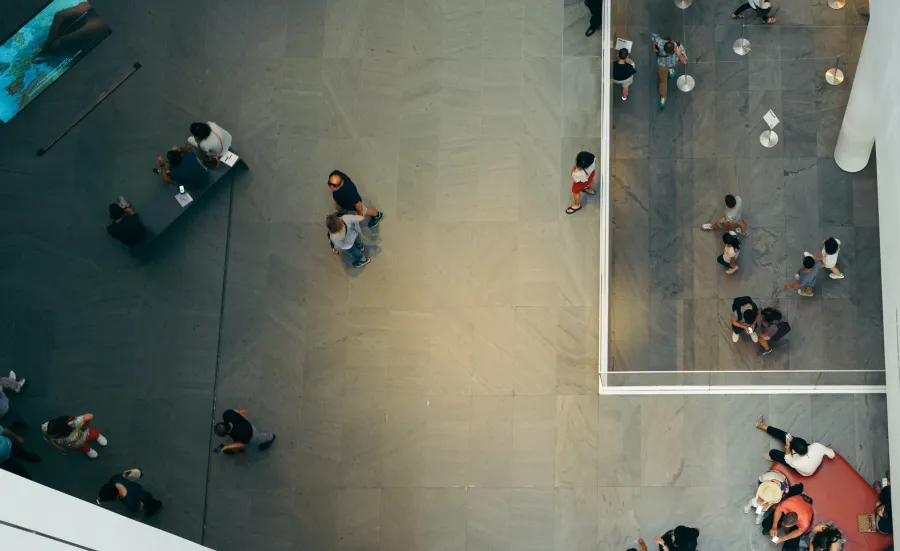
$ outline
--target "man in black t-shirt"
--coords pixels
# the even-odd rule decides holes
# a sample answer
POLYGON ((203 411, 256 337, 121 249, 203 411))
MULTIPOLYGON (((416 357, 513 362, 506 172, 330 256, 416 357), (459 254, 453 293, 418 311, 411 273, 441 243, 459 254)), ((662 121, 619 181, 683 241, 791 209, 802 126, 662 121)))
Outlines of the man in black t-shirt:
POLYGON ((214 451, 223 451, 227 453, 238 453, 249 445, 257 445, 259 450, 264 451, 269 448, 276 438, 276 434, 259 431, 247 418, 247 410, 238 410, 228 409, 222 415, 223 421, 214 425, 214 433, 220 437, 229 436, 234 443, 228 445, 220 444, 214 451))
POLYGON ((340 171, 335 170, 330 173, 328 181, 328 186, 331 191, 336 208, 340 209, 347 212, 354 212, 361 216, 371 216, 368 227, 375 228, 383 217, 383 213, 371 207, 366 207, 363 203, 360 195, 354 183, 347 175, 340 171))
POLYGON ((732 305, 733 314, 730 321, 733 334, 733 342, 738 343, 742 334, 748 334, 753 342, 758 342, 758 336, 756 332, 757 326, 760 319, 758 306, 752 300, 750 296, 743 296, 734 298, 732 305))
POLYGON ((162 506, 161 501, 157 500, 136 481, 142 477, 142 471, 138 469, 129 469, 121 474, 113 475, 105 485, 98 491, 97 504, 118 498, 124 505, 136 515, 134 520, 139 520, 143 512, 148 517, 154 516, 162 506))
POLYGON ((627 49, 623 48, 618 51, 618 59, 612 65, 612 79, 614 83, 622 85, 623 89, 622 96, 622 100, 627 100, 631 84, 633 83, 633 76, 636 72, 635 64, 633 60, 629 57, 629 53, 627 49))
POLYGON ((140 216, 135 212, 133 208, 124 198, 120 197, 118 203, 109 204, 109 216, 114 221, 107 226, 108 233, 123 243, 130 247, 138 244, 143 241, 145 234, 145 229, 140 220, 140 216))

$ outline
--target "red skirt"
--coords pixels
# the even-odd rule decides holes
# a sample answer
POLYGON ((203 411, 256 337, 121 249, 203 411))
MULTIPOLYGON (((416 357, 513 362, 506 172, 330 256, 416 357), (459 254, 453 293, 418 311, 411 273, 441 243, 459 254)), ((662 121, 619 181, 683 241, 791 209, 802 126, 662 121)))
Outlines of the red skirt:
POLYGON ((572 193, 579 193, 583 191, 587 188, 593 185, 595 175, 595 171, 592 171, 590 174, 587 182, 573 182, 572 187, 572 193))

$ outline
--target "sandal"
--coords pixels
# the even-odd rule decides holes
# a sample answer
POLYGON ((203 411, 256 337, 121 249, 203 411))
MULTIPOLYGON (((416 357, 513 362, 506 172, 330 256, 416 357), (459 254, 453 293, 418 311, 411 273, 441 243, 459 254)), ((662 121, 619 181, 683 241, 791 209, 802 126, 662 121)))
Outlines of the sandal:
POLYGON ((774 24, 777 20, 776 18, 772 17, 771 17, 764 23, 769 24, 774 24))
POLYGON ((570 215, 575 213, 576 212, 577 212, 583 208, 582 206, 577 206, 579 207, 575 208, 571 207, 566 208, 565 212, 570 215))
POLYGON ((596 190, 594 190, 592 191, 586 188, 586 189, 583 190, 583 192, 591 196, 597 195, 596 194, 596 190))

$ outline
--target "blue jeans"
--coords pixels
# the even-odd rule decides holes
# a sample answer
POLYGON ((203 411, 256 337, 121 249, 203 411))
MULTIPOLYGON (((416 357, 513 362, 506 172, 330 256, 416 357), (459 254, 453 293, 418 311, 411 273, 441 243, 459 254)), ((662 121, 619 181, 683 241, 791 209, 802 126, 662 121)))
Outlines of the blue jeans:
POLYGON ((347 252, 351 256, 354 262, 362 261, 365 257, 363 250, 364 247, 358 235, 352 247, 343 251, 347 252))

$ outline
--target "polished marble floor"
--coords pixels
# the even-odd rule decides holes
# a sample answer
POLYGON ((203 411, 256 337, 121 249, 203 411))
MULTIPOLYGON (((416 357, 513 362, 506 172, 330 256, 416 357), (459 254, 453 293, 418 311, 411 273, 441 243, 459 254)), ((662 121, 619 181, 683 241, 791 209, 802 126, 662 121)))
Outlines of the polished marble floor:
MULTIPOLYGON (((832 157, 865 31, 865 20, 858 15, 851 1, 843 11, 830 10, 823 0, 787 0, 779 3, 776 26, 762 26, 755 14, 747 11, 744 35, 751 43, 751 52, 743 58, 732 51, 732 42, 741 36, 742 26, 728 16, 738 1, 695 2, 684 12, 667 0, 616 3, 615 34, 634 41, 633 56, 639 70, 628 102, 614 98, 613 178, 612 371, 763 371, 782 371, 764 376, 767 382, 884 383, 878 221, 874 163, 858 174, 843 173, 832 157), (784 349, 762 359, 748 341, 733 346, 727 324, 732 298, 750 294, 760 306, 777 305, 794 328, 784 349), (650 32, 677 37, 685 45, 696 88, 686 95, 669 82, 669 104, 659 110, 654 56, 648 39, 650 32), (738 273, 728 277, 715 261, 722 250, 720 235, 703 232, 699 225, 722 217, 725 194, 741 195, 750 236, 743 239, 738 273), (815 298, 807 299, 782 286, 800 269, 804 251, 817 252, 829 235, 842 241, 839 265, 847 277, 840 281, 819 277, 815 298), (761 117, 771 109, 781 121, 777 146, 763 148, 758 137, 767 126, 761 117), (836 88, 824 83, 824 71, 836 63, 838 54, 848 80, 836 88), (797 374, 785 370, 873 370, 864 374, 797 374)), ((599 50, 573 38, 572 55, 596 55, 599 50)), ((710 376, 664 376, 663 378, 704 384, 710 376)), ((748 382, 745 376, 712 376, 713 381, 748 382)), ((613 377, 644 382, 646 377, 613 377)))
MULTIPOLYGON (((114 34, 0 132, 0 170, 6 183, 0 214, 0 365, 30 379, 26 391, 11 400, 34 428, 52 415, 92 411, 111 442, 97 461, 55 454, 31 428, 24 436, 45 461, 31 470, 37 481, 88 500, 111 472, 138 465, 145 470, 148 489, 167 503, 153 525, 218 549, 463 550, 618 550, 637 535, 651 537, 680 521, 702 528, 706 549, 758 548, 749 523, 733 506, 752 486, 768 444, 751 426, 760 411, 791 430, 832 444, 871 479, 888 464, 883 396, 597 397, 598 207, 593 199, 575 216, 566 216, 568 169, 579 149, 598 149, 596 41, 583 38, 588 13, 581 3, 552 0, 278 0, 252 5, 242 1, 93 1, 114 34), (235 147, 252 169, 190 211, 144 259, 132 257, 103 232, 106 203, 123 193, 139 208, 160 191, 151 169, 156 154, 184 139, 189 122, 211 118, 235 133, 235 147), (375 260, 360 273, 331 256, 321 219, 330 206, 324 177, 337 166, 355 178, 366 200, 387 213, 378 231, 364 233, 375 260), (271 453, 242 464, 209 452, 211 412, 245 407, 260 427, 279 434, 271 453), (144 67, 42 159, 32 153, 137 59, 144 67)), ((621 239, 683 227, 658 197, 672 196, 680 214, 694 195, 659 187, 671 163, 682 167, 683 157, 659 158, 637 144, 643 128, 686 128, 683 140, 655 144, 652 151, 680 151, 695 123, 681 97, 660 114, 653 111, 649 82, 626 106, 616 105, 615 284, 628 258, 649 259, 651 250, 621 239), (634 160, 622 159, 625 139, 634 140, 634 160), (626 180, 623 166, 647 178, 626 180)), ((686 298, 687 278, 660 286, 676 315, 717 307, 718 297, 686 298)), ((873 181, 846 179, 859 214, 845 230, 859 237, 873 205, 873 181)), ((842 288, 828 284, 825 299, 807 303, 818 313, 857 315, 859 296, 826 298, 842 288)), ((817 168, 797 169, 798 184, 816 189, 828 158, 807 154, 817 168)), ((2 7, 2 26, 27 18, 40 0, 2 7)), ((848 283, 859 294, 861 248, 846 248, 848 283)), ((678 351, 657 336, 646 346, 655 362, 678 351)), ((810 340, 809 355, 832 362, 832 343, 810 340)), ((765 234, 754 205, 758 199, 747 191, 751 231, 765 234)), ((727 165, 740 183, 746 167, 770 168, 744 159, 727 165)), ((613 317, 617 337, 626 319, 648 325, 650 296, 643 317, 613 317)), ((717 157, 688 157, 699 178, 717 157)), ((634 268, 630 298, 651 276, 634 268)), ((819 206, 834 226, 851 222, 819 206)), ((748 264, 747 281, 765 284, 748 264)), ((833 315, 817 327, 837 325, 833 315)))

